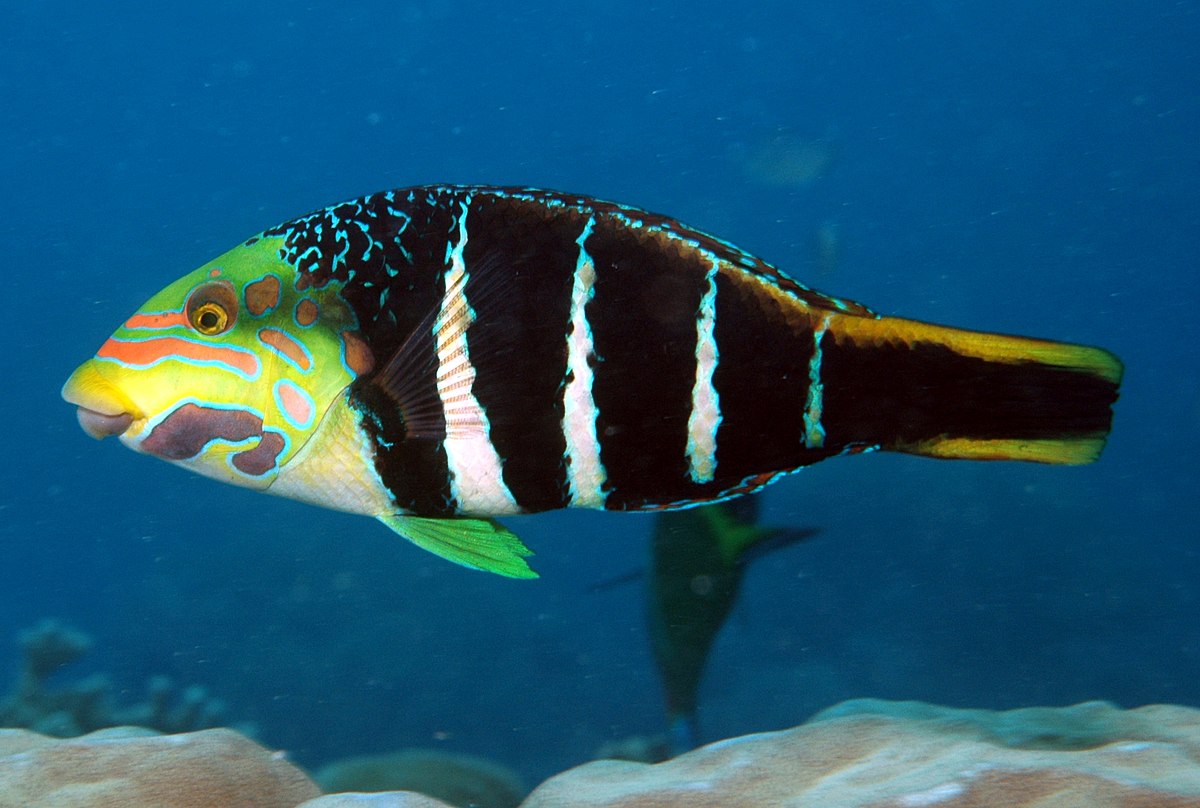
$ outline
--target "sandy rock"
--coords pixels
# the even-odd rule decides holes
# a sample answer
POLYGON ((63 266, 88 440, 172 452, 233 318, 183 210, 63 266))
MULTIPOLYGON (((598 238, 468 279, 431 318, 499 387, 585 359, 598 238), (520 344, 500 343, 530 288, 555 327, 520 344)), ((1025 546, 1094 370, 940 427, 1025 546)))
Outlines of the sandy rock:
POLYGON ((1001 711, 955 708, 914 701, 889 701, 865 698, 845 701, 817 713, 809 722, 868 715, 906 719, 949 736, 975 739, 1003 746, 1031 749, 1086 749, 1132 739, 1176 744, 1200 761, 1200 710, 1170 705, 1152 705, 1126 710, 1108 702, 1094 701, 1063 707, 1030 707, 1001 711))
POLYGON ((321 793, 308 777, 278 754, 270 752, 232 730, 216 729, 178 735, 148 735, 138 730, 111 730, 62 741, 24 730, 0 730, 0 808, 210 808, 214 806, 242 806, 246 808, 290 808, 321 793))
POLYGON ((343 793, 328 795, 304 802, 297 808, 454 808, 449 804, 425 795, 412 792, 389 792, 387 793, 343 793))
POLYGON ((825 808, 978 808, 985 805, 1015 808, 1200 808, 1200 711, 1179 707, 1154 706, 1128 711, 1100 704, 1025 712, 956 711, 909 703, 860 702, 855 709, 829 713, 799 728, 721 741, 659 765, 600 760, 555 776, 535 789, 522 808, 668 808, 737 808, 755 806, 821 806, 825 808))
POLYGON ((387 754, 353 757, 333 762, 317 771, 313 777, 326 793, 351 792, 417 792, 443 801, 451 806, 479 808, 516 808, 528 791, 516 773, 498 763, 472 755, 435 749, 410 748, 387 754))

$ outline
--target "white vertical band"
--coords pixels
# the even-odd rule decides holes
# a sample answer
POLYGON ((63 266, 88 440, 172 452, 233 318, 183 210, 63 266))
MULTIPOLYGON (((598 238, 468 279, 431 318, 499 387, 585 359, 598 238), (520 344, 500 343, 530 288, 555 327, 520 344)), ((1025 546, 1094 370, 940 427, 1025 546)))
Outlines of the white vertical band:
POLYGON ((586 306, 593 296, 596 273, 594 262, 586 250, 585 243, 596 221, 591 216, 578 239, 579 252, 573 279, 570 308, 570 329, 567 339, 567 378, 563 395, 564 414, 562 427, 566 446, 567 479, 572 507, 602 508, 606 498, 603 486, 607 478, 601 459, 596 427, 598 413, 593 394, 593 372, 589 361, 594 355, 593 335, 586 314, 586 306))
POLYGON ((714 478, 716 466, 717 433, 722 419, 719 398, 713 382, 713 376, 719 360, 719 352, 715 337, 715 308, 717 288, 718 259, 711 257, 711 266, 706 276, 706 288, 700 302, 697 319, 695 359, 695 378, 691 398, 691 410, 688 421, 688 433, 687 454, 690 478, 697 483, 708 483, 714 478))
POLYGON ((450 477, 451 492, 461 512, 492 515, 516 513, 520 510, 502 478, 502 461, 490 439, 490 429, 487 416, 473 392, 476 373, 470 358, 466 332, 476 317, 464 293, 469 275, 463 257, 468 238, 466 223, 470 198, 462 202, 458 226, 458 242, 448 251, 449 267, 444 274, 444 293, 433 329, 438 364, 437 389, 448 431, 444 443, 450 477))
POLYGON ((804 443, 807 448, 820 448, 824 445, 825 431, 821 421, 823 413, 823 384, 821 378, 821 368, 823 356, 821 343, 830 323, 831 315, 826 314, 814 332, 813 338, 814 346, 808 369, 809 382, 803 419, 804 429, 804 443))

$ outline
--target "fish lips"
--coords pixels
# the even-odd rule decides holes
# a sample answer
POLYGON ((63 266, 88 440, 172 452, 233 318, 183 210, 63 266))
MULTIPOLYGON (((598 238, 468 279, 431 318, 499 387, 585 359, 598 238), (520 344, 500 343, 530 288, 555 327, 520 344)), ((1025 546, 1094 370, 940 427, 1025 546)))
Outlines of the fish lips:
POLYGON ((69 377, 62 390, 62 396, 67 402, 77 406, 77 419, 83 431, 91 437, 98 439, 125 433, 136 419, 143 417, 137 407, 113 384, 103 374, 97 366, 96 360, 91 360, 82 365, 69 377))
POLYGON ((80 406, 77 410, 77 419, 83 431, 91 437, 97 439, 123 434, 133 422, 133 416, 128 413, 122 413, 115 415, 109 415, 80 406))

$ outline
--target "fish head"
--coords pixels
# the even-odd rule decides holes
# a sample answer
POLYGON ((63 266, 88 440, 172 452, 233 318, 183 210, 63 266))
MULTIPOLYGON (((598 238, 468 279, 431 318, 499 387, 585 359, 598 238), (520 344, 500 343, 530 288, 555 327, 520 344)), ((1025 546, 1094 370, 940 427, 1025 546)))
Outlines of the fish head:
POLYGON ((63 399, 77 406, 80 425, 92 437, 118 436, 125 445, 223 481, 265 490, 318 429, 325 411, 356 377, 370 370, 374 360, 358 332, 358 321, 336 281, 317 286, 285 259, 282 238, 255 237, 165 287, 126 320, 89 360, 76 369, 63 387, 63 399))

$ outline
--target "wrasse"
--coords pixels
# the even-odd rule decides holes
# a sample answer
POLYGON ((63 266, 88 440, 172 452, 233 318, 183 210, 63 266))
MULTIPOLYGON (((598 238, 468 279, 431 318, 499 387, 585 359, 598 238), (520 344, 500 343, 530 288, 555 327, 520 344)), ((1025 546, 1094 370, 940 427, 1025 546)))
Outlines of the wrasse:
POLYGON ((759 496, 747 496, 719 503, 685 510, 665 512, 656 517, 651 540, 651 561, 647 591, 646 618, 652 653, 661 680, 668 719, 668 741, 672 755, 683 754, 699 745, 698 693, 711 647, 736 601, 747 565, 753 560, 772 551, 812 538, 818 531, 812 528, 765 527, 758 523, 761 500, 759 496))
POLYGON ((457 563, 514 577, 532 577, 525 546, 493 517, 571 507, 640 511, 682 508, 755 492, 785 474, 834 455, 890 450, 934 457, 1081 464, 1100 456, 1123 369, 1116 357, 1098 348, 954 329, 876 314, 859 304, 814 292, 748 252, 658 214, 575 195, 523 188, 428 186, 383 192, 335 205, 266 230, 169 285, 132 316, 68 380, 62 392, 90 436, 117 435, 128 446, 220 480, 378 519, 407 539, 457 563))

